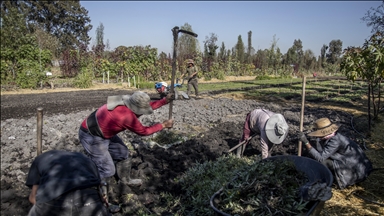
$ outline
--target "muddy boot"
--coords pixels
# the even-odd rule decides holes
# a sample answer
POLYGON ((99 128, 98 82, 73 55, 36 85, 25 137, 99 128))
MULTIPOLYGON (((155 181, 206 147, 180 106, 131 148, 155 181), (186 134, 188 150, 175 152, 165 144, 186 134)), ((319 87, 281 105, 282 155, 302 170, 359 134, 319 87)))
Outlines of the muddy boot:
POLYGON ((122 184, 130 186, 139 186, 142 184, 142 180, 140 179, 131 179, 130 177, 132 165, 132 161, 131 158, 128 158, 128 159, 121 161, 116 164, 116 172, 119 178, 119 184, 122 184))

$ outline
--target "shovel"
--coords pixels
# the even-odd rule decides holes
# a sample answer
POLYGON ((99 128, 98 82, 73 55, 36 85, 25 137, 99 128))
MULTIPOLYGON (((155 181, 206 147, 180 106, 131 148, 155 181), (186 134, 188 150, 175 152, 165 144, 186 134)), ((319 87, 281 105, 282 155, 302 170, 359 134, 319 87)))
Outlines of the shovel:
POLYGON ((229 150, 228 151, 227 153, 229 153, 241 146, 245 144, 246 142, 247 144, 249 140, 250 141, 254 136, 255 135, 248 137, 248 138, 235 146, 229 150))

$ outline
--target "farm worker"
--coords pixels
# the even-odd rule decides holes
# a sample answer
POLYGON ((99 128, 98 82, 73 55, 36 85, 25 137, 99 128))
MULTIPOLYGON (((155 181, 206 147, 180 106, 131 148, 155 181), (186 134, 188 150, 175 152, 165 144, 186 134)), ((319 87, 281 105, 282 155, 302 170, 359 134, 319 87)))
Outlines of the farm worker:
POLYGON ((237 157, 241 157, 249 141, 246 140, 251 136, 260 135, 260 142, 262 154, 262 159, 269 157, 269 149, 275 144, 279 144, 283 142, 287 135, 289 127, 286 122, 284 117, 280 114, 275 113, 271 111, 263 109, 256 109, 247 114, 244 125, 243 130, 243 136, 239 142, 247 141, 237 149, 237 157))
POLYGON ((151 126, 143 126, 138 118, 142 115, 147 115, 152 114, 155 109, 167 104, 174 99, 174 94, 170 93, 165 98, 155 101, 150 101, 150 97, 145 93, 140 90, 131 95, 109 96, 106 104, 97 109, 88 116, 81 124, 79 131, 79 140, 90 158, 94 161, 99 171, 103 184, 107 186, 107 178, 113 176, 122 184, 132 186, 139 186, 143 183, 141 179, 131 179, 130 176, 132 161, 129 155, 129 150, 122 140, 117 134, 123 131, 128 130, 142 136, 147 136, 160 131, 165 128, 172 128, 174 123, 173 119, 166 120, 162 123, 157 123, 151 126))
POLYGON ((77 152, 69 152, 57 150, 50 150, 36 157, 29 170, 25 185, 32 189, 29 196, 29 200, 33 205, 29 212, 28 216, 41 215, 80 215, 84 216, 103 215, 110 215, 100 196, 99 187, 101 181, 97 167, 88 157, 81 153, 77 152))
POLYGON ((363 151, 357 143, 339 133, 338 134, 339 125, 331 123, 331 121, 327 118, 319 118, 314 124, 315 130, 307 135, 316 138, 316 144, 312 146, 303 132, 299 132, 299 138, 305 145, 308 151, 308 154, 316 160, 320 162, 330 169, 339 187, 343 189, 350 185, 360 182, 366 179, 372 170, 372 164, 363 151))
POLYGON ((197 68, 194 64, 194 62, 192 59, 188 59, 187 62, 187 67, 186 72, 181 75, 181 80, 184 76, 184 75, 188 74, 188 78, 187 95, 190 95, 192 86, 194 88, 196 97, 197 98, 199 97, 198 90, 198 78, 197 76, 198 72, 197 68))

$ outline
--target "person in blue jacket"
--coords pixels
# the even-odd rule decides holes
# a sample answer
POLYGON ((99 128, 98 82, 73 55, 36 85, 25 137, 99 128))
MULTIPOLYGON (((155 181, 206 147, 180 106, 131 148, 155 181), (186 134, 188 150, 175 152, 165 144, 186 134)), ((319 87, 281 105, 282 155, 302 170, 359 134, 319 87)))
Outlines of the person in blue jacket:
POLYGON ((331 122, 328 118, 320 118, 315 122, 314 127, 316 130, 307 135, 316 138, 316 143, 312 146, 303 132, 300 132, 299 138, 304 144, 308 151, 309 156, 323 164, 330 169, 337 184, 340 189, 343 189, 351 185, 364 181, 373 170, 371 161, 369 160, 364 152, 357 143, 339 133, 338 130, 340 126, 331 122))

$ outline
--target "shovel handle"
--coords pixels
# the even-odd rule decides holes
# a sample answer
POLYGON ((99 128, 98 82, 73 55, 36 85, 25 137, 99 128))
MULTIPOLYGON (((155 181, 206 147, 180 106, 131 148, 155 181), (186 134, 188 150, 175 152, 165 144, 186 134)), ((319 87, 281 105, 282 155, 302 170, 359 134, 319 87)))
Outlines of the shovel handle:
POLYGON ((242 145, 246 143, 254 137, 255 136, 251 136, 249 137, 245 140, 235 146, 228 151, 228 153, 231 152, 236 149, 242 145))

